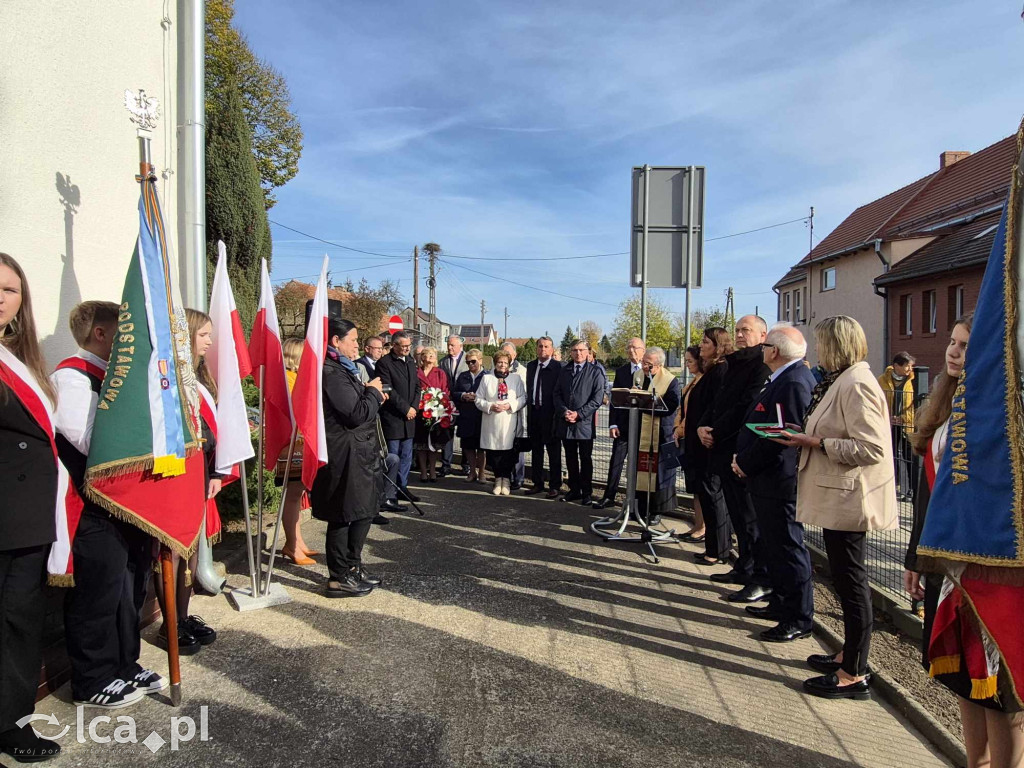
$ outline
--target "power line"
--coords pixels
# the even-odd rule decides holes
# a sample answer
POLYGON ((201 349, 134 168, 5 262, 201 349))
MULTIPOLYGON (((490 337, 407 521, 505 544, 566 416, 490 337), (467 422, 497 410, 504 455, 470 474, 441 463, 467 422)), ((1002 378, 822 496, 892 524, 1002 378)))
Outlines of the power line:
MULTIPOLYGON (((412 260, 408 258, 403 262, 389 262, 370 265, 341 270, 337 270, 329 269, 329 274, 331 275, 372 269, 385 266, 398 266, 398 265, 412 260)), ((291 280, 295 280, 313 277, 319 277, 319 273, 309 275, 285 277, 283 278, 276 278, 271 282, 285 282, 291 280)))
POLYGON ((271 224, 331 246, 353 252, 386 258, 403 258, 399 255, 391 255, 382 253, 363 250, 347 246, 315 236, 272 220, 268 220, 271 224))
POLYGON ((617 304, 590 299, 561 293, 531 285, 522 283, 502 277, 478 271, 464 265, 449 262, 449 266, 457 267, 491 279, 498 280, 525 288, 538 291, 565 298, 595 304, 607 306, 617 307, 617 304))
POLYGON ((609 253, 575 256, 549 257, 488 257, 466 256, 445 253, 445 257, 467 260, 490 261, 511 261, 534 262, 562 261, 586 259, 614 256, 628 255, 630 252, 618 252, 616 253, 609 253))
POLYGON ((740 232, 712 238, 706 238, 704 242, 709 242, 758 232, 798 222, 805 222, 809 219, 806 216, 801 218, 775 224, 740 232))

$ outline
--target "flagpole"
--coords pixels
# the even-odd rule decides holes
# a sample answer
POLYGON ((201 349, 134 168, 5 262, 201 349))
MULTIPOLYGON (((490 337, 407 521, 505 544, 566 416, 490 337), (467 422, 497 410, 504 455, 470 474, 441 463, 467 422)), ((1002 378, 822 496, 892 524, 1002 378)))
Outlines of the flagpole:
POLYGON ((257 517, 257 526, 255 548, 255 569, 252 596, 257 597, 258 580, 262 577, 262 566, 263 558, 262 551, 263 529, 264 489, 264 473, 265 467, 264 456, 265 414, 264 377, 265 365, 261 364, 259 368, 259 411, 258 462, 257 517))
MULTIPOLYGON (((269 553, 269 560, 266 578, 262 594, 267 595, 269 591, 279 535, 282 525, 284 508, 287 496, 287 492, 289 484, 286 472, 286 478, 282 488, 282 492, 277 519, 275 525, 273 540, 269 553)), ((287 466, 290 473, 297 434, 297 425, 295 425, 292 432, 291 439, 289 444, 287 466)))
MULTIPOLYGON (((246 530, 246 544, 251 590, 251 595, 256 596, 257 583, 253 550, 254 546, 252 532, 250 508, 247 487, 247 475, 244 461, 239 463, 241 488, 246 530)), ((256 464, 262 474, 262 455, 257 456, 256 464)))
MULTIPOLYGON (((162 545, 160 552, 161 572, 163 584, 165 621, 164 625, 167 632, 167 644, 168 666, 170 681, 170 697, 172 705, 176 707, 180 705, 182 697, 180 663, 178 640, 178 624, 175 587, 175 578, 172 553, 166 545, 162 545)), ((180 567, 186 567, 183 562, 180 567)))

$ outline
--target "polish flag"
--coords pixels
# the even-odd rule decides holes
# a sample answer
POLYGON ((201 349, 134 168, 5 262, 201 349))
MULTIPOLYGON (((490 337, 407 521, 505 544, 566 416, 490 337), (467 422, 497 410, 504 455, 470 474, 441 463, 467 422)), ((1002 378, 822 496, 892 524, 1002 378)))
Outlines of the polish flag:
POLYGON ((206 355, 206 365, 217 388, 216 418, 217 428, 215 467, 220 474, 241 476, 236 465, 254 456, 249 428, 248 415, 240 381, 252 371, 249 355, 228 277, 226 248, 223 241, 218 241, 218 258, 213 282, 209 308, 213 329, 211 346, 206 355))
POLYGON ((273 471, 282 452, 290 443, 294 422, 283 357, 283 351, 274 296, 265 258, 261 267, 261 290, 259 306, 250 338, 249 351, 257 387, 262 387, 264 402, 263 427, 264 433, 264 466, 267 471, 273 471), (262 366, 262 385, 258 369, 262 366))
POLYGON ((326 355, 328 314, 327 284, 328 258, 325 254, 309 318, 304 347, 293 392, 293 402, 295 417, 299 430, 304 437, 302 479, 303 485, 310 490, 319 468, 327 463, 327 452, 322 394, 323 363, 326 355))

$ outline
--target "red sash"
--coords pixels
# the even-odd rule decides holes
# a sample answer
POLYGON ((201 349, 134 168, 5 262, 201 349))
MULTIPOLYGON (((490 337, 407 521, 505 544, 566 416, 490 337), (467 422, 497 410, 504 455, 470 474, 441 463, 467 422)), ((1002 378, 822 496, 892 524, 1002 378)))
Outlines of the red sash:
POLYGON ((69 369, 79 370, 102 383, 105 376, 105 371, 98 366, 80 357, 75 356, 66 359, 62 361, 56 366, 56 370, 69 369))
MULTIPOLYGON (((216 415, 216 404, 209 390, 199 383, 200 401, 200 416, 210 430, 215 440, 218 436, 218 429, 216 415)), ((206 504, 206 535, 209 540, 214 541, 219 539, 222 529, 221 520, 215 498, 208 498, 206 504)), ((224 476, 222 480, 222 487, 227 485, 239 479, 240 475, 239 466, 232 467, 232 473, 224 476)))

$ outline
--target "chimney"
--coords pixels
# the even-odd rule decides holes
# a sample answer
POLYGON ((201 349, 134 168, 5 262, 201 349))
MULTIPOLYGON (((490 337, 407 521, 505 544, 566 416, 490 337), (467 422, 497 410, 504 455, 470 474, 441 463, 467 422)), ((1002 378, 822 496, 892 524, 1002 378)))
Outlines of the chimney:
POLYGON ((940 154, 940 170, 951 166, 971 155, 970 151, 946 151, 940 154))

